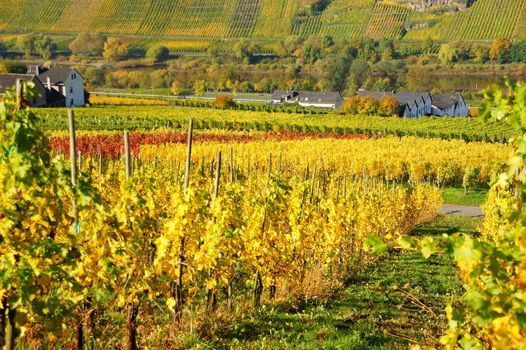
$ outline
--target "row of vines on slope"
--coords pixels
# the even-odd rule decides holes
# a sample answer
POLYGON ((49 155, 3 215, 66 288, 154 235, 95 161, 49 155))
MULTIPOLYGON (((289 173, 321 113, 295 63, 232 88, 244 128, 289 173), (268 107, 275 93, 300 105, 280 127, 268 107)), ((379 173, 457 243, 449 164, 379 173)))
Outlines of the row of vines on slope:
POLYGON ((279 176, 269 167, 267 172, 244 179, 230 173, 229 179, 221 175, 219 157, 215 163, 217 176, 194 166, 191 177, 184 177, 155 162, 124 171, 121 162, 114 162, 102 173, 90 161, 72 188, 65 159, 48 154, 48 140, 36 125, 36 116, 24 107, 22 98, 8 94, 0 108, 0 194, 0 344, 13 349, 17 335, 33 346, 50 347, 82 348, 84 342, 106 336, 104 347, 120 347, 125 338, 129 348, 160 346, 174 337, 174 332, 188 324, 195 328, 195 312, 203 309, 212 312, 221 306, 230 310, 234 302, 252 293, 254 306, 259 306, 268 298, 307 298, 337 288, 348 270, 361 266, 369 258, 362 248, 379 237, 392 237, 435 215, 441 201, 438 190, 428 185, 389 186, 381 182, 354 180, 343 184, 337 171, 317 171, 315 167, 305 173, 279 176), (145 336, 138 335, 140 322, 153 324, 157 327, 145 336), (78 222, 71 217, 73 199, 78 212, 78 222), (319 275, 314 284, 312 274, 319 275), (104 333, 112 325, 111 334, 104 333))
MULTIPOLYGON (((151 107, 131 106, 107 107, 79 108, 77 115, 78 130, 139 130, 143 131, 164 128, 182 129, 186 125, 189 114, 194 117, 195 128, 201 130, 215 129, 257 131, 294 131, 327 133, 412 136, 451 139, 461 139, 468 141, 506 142, 513 133, 509 126, 494 122, 485 124, 478 120, 469 118, 422 117, 418 119, 390 118, 328 114, 322 116, 296 113, 275 112, 271 113, 252 111, 226 110, 213 110, 202 108, 186 109, 188 108, 157 107, 153 114, 151 107)), ((63 130, 67 128, 64 109, 39 109, 36 113, 41 117, 39 122, 42 127, 49 130, 63 130)))

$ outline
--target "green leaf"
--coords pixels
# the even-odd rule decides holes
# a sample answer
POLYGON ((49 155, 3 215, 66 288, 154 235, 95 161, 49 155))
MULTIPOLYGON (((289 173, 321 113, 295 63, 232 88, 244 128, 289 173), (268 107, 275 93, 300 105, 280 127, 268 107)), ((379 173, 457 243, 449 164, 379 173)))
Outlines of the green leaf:
POLYGON ((364 248, 366 251, 370 251, 374 253, 375 254, 382 255, 388 252, 389 248, 387 244, 384 242, 382 238, 375 236, 371 236, 367 238, 367 239, 364 243, 364 248))

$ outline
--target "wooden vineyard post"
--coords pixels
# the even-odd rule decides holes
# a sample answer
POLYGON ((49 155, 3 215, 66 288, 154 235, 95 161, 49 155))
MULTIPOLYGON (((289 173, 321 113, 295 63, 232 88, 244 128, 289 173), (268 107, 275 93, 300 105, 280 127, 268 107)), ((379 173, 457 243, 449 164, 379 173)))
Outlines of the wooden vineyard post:
POLYGON ((124 136, 125 156, 125 163, 126 181, 127 179, 128 181, 131 176, 131 162, 130 149, 129 138, 129 134, 126 130, 126 132, 124 132, 124 136))
POLYGON ((134 303, 130 303, 127 307, 127 345, 127 350, 138 350, 137 341, 137 332, 136 321, 138 314, 139 308, 134 303))
POLYGON ((217 199, 219 190, 219 186, 221 173, 222 154, 221 151, 219 151, 217 157, 217 161, 215 178, 214 185, 214 199, 217 199))
POLYGON ((77 173, 76 150, 76 145, 75 124, 74 113, 72 109, 68 109, 68 120, 70 143, 70 153, 71 175, 71 183, 73 191, 72 204, 72 214, 74 221, 73 223, 74 231, 78 233, 78 211, 76 201, 76 193, 77 173))
POLYGON ((98 149, 98 170, 100 175, 104 174, 103 173, 102 160, 102 152, 100 146, 98 149))
POLYGON ((267 175, 270 180, 272 169, 272 153, 269 154, 267 169, 267 175))
MULTIPOLYGON (((133 303, 129 303, 127 306, 127 350, 136 350, 137 348, 136 338, 137 334, 136 323, 139 307, 133 303)), ((125 168, 126 182, 132 177, 131 161, 129 135, 128 131, 124 131, 125 161, 125 168)))
MULTIPOLYGON (((175 317, 174 322, 180 323, 182 318, 183 298, 183 282, 184 262, 185 258, 184 254, 185 250, 185 237, 183 236, 180 243, 179 258, 179 273, 177 283, 175 287, 176 309, 175 317)), ((186 162, 184 180, 184 193, 187 194, 188 193, 189 181, 191 166, 192 141, 193 137, 193 120, 192 117, 189 121, 189 125, 187 141, 187 147, 186 162)))
POLYGON ((193 117, 189 122, 189 127, 187 141, 187 146, 186 163, 184 179, 184 192, 186 193, 188 189, 191 164, 192 143, 193 133, 193 117))
POLYGON ((82 154, 80 150, 77 153, 78 167, 78 171, 82 171, 82 154))
POLYGON ((311 180, 310 197, 310 203, 312 203, 314 195, 315 188, 315 184, 316 174, 317 169, 316 165, 314 165, 311 180))
MULTIPOLYGON (((71 177, 71 183, 73 192, 72 203, 73 229, 74 233, 79 233, 80 229, 78 219, 78 210, 76 200, 77 169, 76 150, 76 145, 75 122, 74 113, 72 109, 68 109, 68 122, 70 142, 70 155, 71 177)), ((77 325, 77 349, 82 349, 84 345, 83 323, 81 319, 77 325)))
POLYGON ((230 182, 234 182, 234 168, 233 151, 233 147, 234 146, 230 145, 230 157, 229 162, 230 162, 229 166, 230 182))
POLYGON ((261 298, 263 290, 263 284, 261 275, 259 271, 257 271, 255 278, 254 297, 254 307, 258 309, 261 305, 261 298))
POLYGON ((18 79, 17 78, 16 85, 16 105, 15 110, 19 111, 22 107, 22 106, 24 99, 24 83, 22 80, 18 79))

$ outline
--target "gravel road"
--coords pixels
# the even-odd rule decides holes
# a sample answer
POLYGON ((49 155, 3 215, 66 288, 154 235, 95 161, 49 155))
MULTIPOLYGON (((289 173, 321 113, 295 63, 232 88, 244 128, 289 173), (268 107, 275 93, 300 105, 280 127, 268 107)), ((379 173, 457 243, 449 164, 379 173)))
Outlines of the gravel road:
POLYGON ((483 211, 480 207, 472 206, 455 205, 451 204, 444 204, 441 209, 440 214, 445 215, 452 215, 468 217, 477 217, 481 218, 484 217, 483 211))

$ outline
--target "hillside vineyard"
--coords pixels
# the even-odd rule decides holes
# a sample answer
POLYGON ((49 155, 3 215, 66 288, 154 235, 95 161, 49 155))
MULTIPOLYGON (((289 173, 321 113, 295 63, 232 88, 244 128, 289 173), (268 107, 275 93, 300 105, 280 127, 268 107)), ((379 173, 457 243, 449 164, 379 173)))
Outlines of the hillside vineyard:
POLYGON ((366 36, 373 38, 402 38, 413 41, 430 39, 437 40, 488 40, 498 37, 523 38, 526 30, 525 0, 476 0, 469 8, 460 10, 453 9, 444 13, 435 7, 418 10, 407 1, 346 0, 332 0, 320 8, 308 8, 303 0, 81 0, 3 0, 0 9, 0 32, 9 33, 36 31, 56 33, 100 32, 109 34, 196 38, 200 39, 227 38, 283 39, 291 34, 306 37, 310 35, 329 35, 339 40, 350 39, 366 36))

